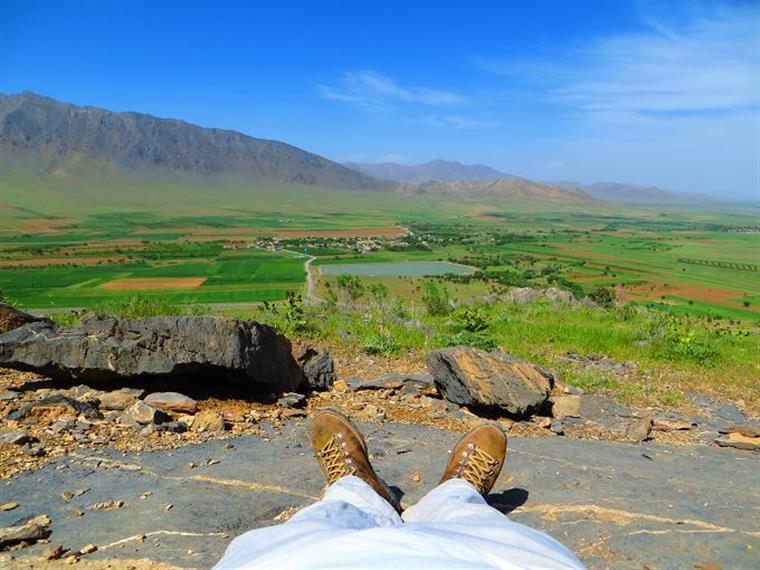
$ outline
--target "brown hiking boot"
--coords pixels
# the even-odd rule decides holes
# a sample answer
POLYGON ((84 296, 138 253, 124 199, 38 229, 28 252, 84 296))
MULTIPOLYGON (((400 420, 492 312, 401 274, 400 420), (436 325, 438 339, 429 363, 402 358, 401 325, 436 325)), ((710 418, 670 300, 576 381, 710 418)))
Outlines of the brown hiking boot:
POLYGON ((490 492, 498 477, 504 464, 507 445, 507 437, 503 431, 494 425, 487 424, 478 427, 463 436, 452 451, 450 460, 438 485, 452 478, 459 478, 465 480, 471 484, 484 496, 490 492))
POLYGON ((370 485, 378 494, 392 505, 401 514, 401 508, 395 496, 381 479, 376 474, 369 460, 366 444, 360 432, 355 428, 347 417, 335 409, 326 408, 317 411, 311 416, 310 425, 312 445, 316 460, 327 479, 328 484, 332 484, 342 477, 352 475, 360 478, 370 485))

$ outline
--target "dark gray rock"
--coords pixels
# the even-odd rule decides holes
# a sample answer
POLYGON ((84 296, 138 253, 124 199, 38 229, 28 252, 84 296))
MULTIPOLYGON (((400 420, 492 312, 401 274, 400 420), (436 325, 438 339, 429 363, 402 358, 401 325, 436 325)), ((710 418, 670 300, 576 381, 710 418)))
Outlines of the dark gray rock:
MULTIPOLYGON (((322 495, 325 479, 308 452, 309 435, 304 422, 289 422, 279 430, 263 426, 268 437, 246 436, 165 450, 127 454, 116 449, 86 450, 56 459, 39 470, 23 472, 0 484, 0 503, 20 502, 18 509, 0 513, 0 528, 13 525, 44 512, 53 520, 54 541, 75 549, 92 542, 100 549, 89 556, 94 566, 120 568, 142 557, 182 568, 211 568, 234 537, 248 530, 282 522, 282 514, 311 504, 322 495), (72 508, 115 499, 125 499, 124 507, 91 512, 82 517, 72 516, 72 508), (85 500, 61 501, 60 493, 84 487, 90 488, 85 500), (123 548, 101 548, 128 537, 136 537, 123 548), (149 490, 153 493, 145 501, 137 498, 149 490), (208 458, 223 460, 209 467, 208 458), (189 462, 203 467, 187 469, 189 462)), ((649 442, 640 445, 552 437, 540 438, 510 437, 506 469, 487 500, 514 521, 549 533, 577 553, 588 568, 693 568, 706 559, 726 569, 757 567, 757 463, 759 456, 751 452, 700 445, 671 447, 649 442)), ((461 433, 390 421, 383 424, 357 424, 365 436, 376 472, 388 482, 404 489, 403 506, 413 505, 437 482, 461 433), (412 473, 421 475, 421 483, 411 481, 412 473)), ((42 563, 24 565, 23 555, 44 555, 50 544, 41 544, 11 553, 18 558, 5 566, 40 567, 42 563)))
POLYGON ((20 397, 20 393, 15 391, 10 390, 6 391, 0 392, 0 401, 11 401, 19 398, 20 397))
POLYGON ((83 415, 88 419, 99 419, 101 416, 96 406, 90 402, 83 402, 67 396, 61 393, 53 393, 38 400, 24 403, 20 407, 8 414, 7 419, 16 421, 25 419, 30 412, 34 409, 40 407, 48 408, 53 407, 64 407, 70 409, 79 415, 83 415))
POLYGON ((334 384, 336 377, 333 358, 327 350, 310 347, 306 347, 296 356, 297 362, 301 365, 303 373, 303 381, 298 391, 304 392, 329 390, 334 384))
POLYGON ((292 355, 289 341, 270 327, 250 321, 242 321, 211 317, 154 317, 129 320, 91 316, 82 320, 78 327, 60 328, 50 322, 33 322, 0 336, 0 365, 26 371, 31 371, 55 378, 78 379, 97 381, 120 380, 133 377, 201 376, 205 379, 227 379, 274 391, 293 391, 302 383, 303 373, 292 355))
POLYGON ((11 430, 0 433, 0 441, 7 444, 18 445, 22 445, 37 441, 31 434, 23 430, 11 430))
POLYGON ((4 550, 10 546, 20 543, 32 543, 48 537, 51 533, 50 527, 51 521, 49 517, 45 515, 40 515, 20 524, 15 526, 0 528, 0 550, 4 550))
POLYGON ((281 407, 290 408, 298 408, 302 407, 306 405, 306 398, 303 394, 291 392, 282 395, 277 401, 277 405, 281 407))
POLYGON ((28 442, 23 445, 22 448, 23 453, 32 457, 42 457, 45 453, 44 447, 39 443, 34 443, 28 442))
POLYGON ((533 364, 507 354, 499 353, 491 353, 468 347, 459 346, 435 351, 428 354, 426 362, 436 387, 443 397, 454 403, 516 416, 528 416, 546 403, 554 381, 553 376, 547 371, 533 364))

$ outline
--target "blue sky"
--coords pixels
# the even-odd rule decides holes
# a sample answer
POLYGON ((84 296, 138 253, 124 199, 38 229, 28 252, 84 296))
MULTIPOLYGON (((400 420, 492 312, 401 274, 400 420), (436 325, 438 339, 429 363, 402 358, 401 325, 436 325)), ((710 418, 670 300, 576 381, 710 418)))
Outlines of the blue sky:
POLYGON ((62 100, 120 110, 133 110, 285 141, 336 160, 422 162, 438 157, 485 164, 536 180, 625 181, 734 197, 756 198, 759 184, 760 3, 756 1, 716 2, 535 1, 385 2, 141 2, 0 0, 0 92, 34 91, 62 100))

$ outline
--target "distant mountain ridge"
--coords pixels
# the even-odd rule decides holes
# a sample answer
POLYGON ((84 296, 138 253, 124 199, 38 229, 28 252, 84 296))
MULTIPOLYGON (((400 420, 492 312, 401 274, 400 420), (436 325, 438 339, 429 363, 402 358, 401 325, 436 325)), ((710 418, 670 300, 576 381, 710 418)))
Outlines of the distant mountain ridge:
POLYGON ((582 191, 565 190, 561 188, 540 184, 523 178, 511 176, 512 177, 486 181, 463 180, 451 182, 430 181, 419 184, 401 184, 397 191, 425 195, 449 195, 488 198, 502 198, 507 197, 540 201, 574 203, 579 202, 594 202, 595 198, 582 191))
POLYGON ((631 183, 601 182, 590 184, 584 184, 568 181, 559 181, 557 182, 549 182, 545 184, 568 190, 581 190, 598 199, 615 202, 632 203, 659 203, 663 204, 672 203, 700 202, 713 201, 716 199, 704 193, 688 192, 677 192, 669 191, 653 186, 645 186, 631 183))
POLYGON ((421 183, 430 181, 447 182, 454 182, 463 180, 482 181, 488 181, 506 178, 511 176, 484 165, 477 164, 467 165, 454 161, 437 159, 427 163, 415 165, 408 165, 390 162, 373 164, 348 162, 344 164, 350 168, 379 179, 407 183, 421 183))
POLYGON ((136 174, 159 171, 176 172, 200 176, 233 175, 252 181, 265 181, 369 190, 390 189, 388 185, 327 159, 282 142, 251 137, 234 131, 204 128, 179 120, 158 118, 145 114, 130 112, 122 113, 64 103, 28 92, 14 95, 0 95, 0 161, 24 164, 42 173, 65 175, 70 167, 89 161, 96 165, 96 169, 109 168, 136 174))

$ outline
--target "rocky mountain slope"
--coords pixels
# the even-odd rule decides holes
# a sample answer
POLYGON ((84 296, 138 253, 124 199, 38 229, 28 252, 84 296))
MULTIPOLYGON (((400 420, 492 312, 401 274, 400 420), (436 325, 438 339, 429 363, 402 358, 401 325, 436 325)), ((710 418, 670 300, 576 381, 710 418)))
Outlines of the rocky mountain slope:
POLYGON ((467 180, 480 181, 490 181, 509 177, 511 176, 481 164, 467 165, 454 161, 449 161, 438 159, 427 163, 415 165, 407 165, 389 162, 374 164, 367 164, 348 162, 346 166, 370 176, 380 179, 406 183, 419 183, 431 181, 448 182, 467 180))
POLYGON ((265 181, 369 190, 384 189, 387 185, 327 159, 282 142, 255 138, 233 131, 203 128, 179 120, 158 118, 140 113, 121 113, 64 103, 28 92, 14 95, 0 95, 0 162, 46 174, 62 177, 112 170, 138 175, 168 173, 190 174, 195 176, 232 175, 248 181, 265 181))

